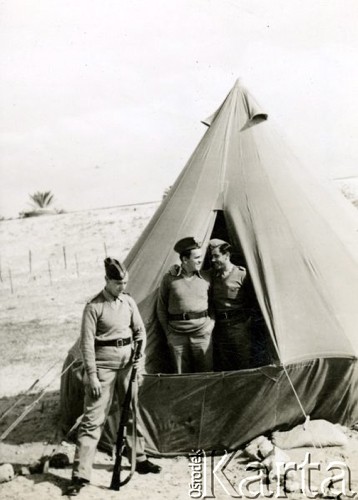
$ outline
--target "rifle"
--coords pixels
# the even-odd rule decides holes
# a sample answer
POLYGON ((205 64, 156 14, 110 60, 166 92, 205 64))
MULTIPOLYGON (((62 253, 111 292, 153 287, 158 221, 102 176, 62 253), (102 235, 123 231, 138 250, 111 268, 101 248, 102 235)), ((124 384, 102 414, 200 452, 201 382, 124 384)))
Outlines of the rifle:
MULTIPOLYGON (((133 393, 133 386, 136 380, 137 368, 133 366, 130 375, 129 385, 123 402, 121 416, 118 429, 116 443, 116 452, 115 461, 110 488, 112 490, 119 491, 120 487, 128 483, 134 473, 135 467, 135 455, 132 457, 131 472, 125 480, 121 481, 120 477, 123 449, 125 445, 127 426, 130 413, 130 409, 133 393)), ((139 357, 143 340, 136 341, 133 359, 135 362, 139 357)), ((135 418, 133 418, 134 435, 136 434, 135 425, 135 418)), ((135 417, 136 408, 133 408, 133 417, 135 417)), ((133 443, 133 449, 135 446, 135 439, 133 443)))

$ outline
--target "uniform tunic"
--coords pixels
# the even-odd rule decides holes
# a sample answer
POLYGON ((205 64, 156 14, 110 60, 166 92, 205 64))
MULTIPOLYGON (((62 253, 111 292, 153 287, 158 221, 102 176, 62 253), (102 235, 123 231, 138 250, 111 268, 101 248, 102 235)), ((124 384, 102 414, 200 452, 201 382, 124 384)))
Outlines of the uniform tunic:
POLYGON ((130 337, 135 341, 142 340, 145 342, 145 328, 136 304, 134 300, 129 294, 123 293, 116 299, 113 297, 105 289, 87 303, 84 310, 81 331, 81 347, 85 368, 88 375, 96 372, 98 368, 110 368, 114 369, 123 368, 129 362, 133 346, 129 345, 120 347, 110 346, 95 348, 95 341, 104 341, 122 339, 130 337))
POLYGON ((225 276, 220 272, 213 270, 211 272, 211 297, 216 315, 216 323, 214 336, 216 365, 215 368, 219 370, 235 370, 248 368, 250 361, 250 342, 249 317, 246 308, 247 299, 246 292, 247 273, 244 267, 233 265, 229 273, 225 276), (232 316, 227 319, 220 317, 220 313, 227 313, 232 316))
MULTIPOLYGON (((79 428, 73 468, 73 477, 80 477, 89 481, 96 449, 99 440, 115 394, 117 395, 119 406, 121 407, 129 381, 133 343, 121 347, 109 346, 95 347, 95 341, 112 340, 131 338, 131 340, 145 340, 145 328, 136 304, 128 294, 123 293, 116 299, 105 290, 104 290, 88 302, 84 310, 81 331, 81 348, 85 370, 85 378, 96 373, 101 385, 102 394, 99 398, 95 399, 90 392, 88 383, 85 387, 84 414, 79 428)), ((137 441, 137 460, 144 460, 144 440, 138 428, 140 437, 137 441)), ((131 420, 128 427, 129 435, 131 435, 131 420)), ((132 443, 128 442, 129 448, 132 443)))
POLYGON ((157 305, 157 315, 163 329, 167 336, 168 344, 172 354, 176 372, 181 373, 212 371, 213 367, 212 356, 212 343, 211 334, 215 322, 208 316, 193 319, 181 320, 172 320, 169 315, 173 315, 193 312, 198 313, 208 310, 208 296, 210 284, 208 276, 202 272, 194 273, 190 278, 186 277, 181 266, 174 266, 163 278, 159 291, 157 305))

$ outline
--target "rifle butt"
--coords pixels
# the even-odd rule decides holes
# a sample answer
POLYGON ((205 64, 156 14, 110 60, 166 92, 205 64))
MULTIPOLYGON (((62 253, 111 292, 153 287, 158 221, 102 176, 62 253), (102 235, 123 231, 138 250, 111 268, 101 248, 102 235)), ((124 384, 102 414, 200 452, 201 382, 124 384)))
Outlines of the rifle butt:
POLYGON ((116 491, 119 491, 120 489, 120 475, 119 466, 118 468, 116 463, 113 472, 111 482, 109 489, 116 491))

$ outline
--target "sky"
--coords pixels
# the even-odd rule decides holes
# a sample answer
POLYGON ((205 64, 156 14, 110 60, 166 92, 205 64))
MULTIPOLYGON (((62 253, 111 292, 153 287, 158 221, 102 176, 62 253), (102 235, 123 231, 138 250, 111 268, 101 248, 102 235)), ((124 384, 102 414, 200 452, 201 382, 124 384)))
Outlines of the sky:
POLYGON ((55 195, 55 207, 67 210, 78 210, 160 200, 165 189, 173 183, 207 129, 200 122, 217 109, 239 77, 264 109, 297 156, 314 172, 327 178, 358 177, 358 100, 356 96, 358 87, 358 2, 354 0, 104 0, 0 0, 0 216, 14 217, 31 207, 29 193, 49 190, 55 195))

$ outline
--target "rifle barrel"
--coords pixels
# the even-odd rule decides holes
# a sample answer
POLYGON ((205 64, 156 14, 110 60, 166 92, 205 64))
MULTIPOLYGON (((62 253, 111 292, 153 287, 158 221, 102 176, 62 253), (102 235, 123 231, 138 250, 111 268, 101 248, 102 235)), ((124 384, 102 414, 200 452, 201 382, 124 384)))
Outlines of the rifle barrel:
MULTIPOLYGON (((130 410, 130 406, 132 399, 132 386, 136 379, 137 369, 136 367, 132 367, 129 384, 124 399, 122 407, 122 411, 117 434, 116 445, 116 451, 115 462, 110 487, 111 490, 119 491, 121 486, 127 483, 131 478, 132 474, 131 474, 122 482, 120 476, 121 471, 122 453, 125 442, 126 434, 126 428, 128 423, 130 410)), ((137 361, 141 348, 142 340, 139 340, 136 344, 133 359, 137 361)))

